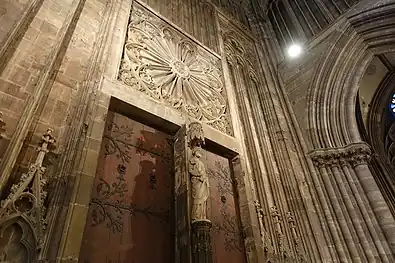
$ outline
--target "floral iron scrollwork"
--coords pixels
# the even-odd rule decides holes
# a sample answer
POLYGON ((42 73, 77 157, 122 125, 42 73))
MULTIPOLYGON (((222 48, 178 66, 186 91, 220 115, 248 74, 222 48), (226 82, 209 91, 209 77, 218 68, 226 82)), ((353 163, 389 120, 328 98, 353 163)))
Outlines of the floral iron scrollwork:
POLYGON ((225 166, 220 162, 216 160, 215 165, 215 169, 208 169, 208 173, 211 179, 212 178, 217 182, 215 186, 222 202, 218 202, 220 206, 219 208, 221 217, 213 217, 213 231, 217 233, 223 232, 225 240, 224 241, 225 249, 228 251, 232 251, 237 250, 243 253, 243 249, 242 238, 243 234, 239 227, 238 222, 237 213, 231 213, 229 209, 229 203, 232 203, 234 199, 233 185, 234 181, 232 179, 231 174, 229 168, 225 166), (232 201, 225 197, 231 195, 232 201))
MULTIPOLYGON (((135 127, 124 124, 119 124, 116 122, 110 122, 107 126, 107 130, 104 135, 105 142, 104 149, 104 155, 109 156, 114 155, 119 162, 116 169, 115 178, 110 181, 103 177, 99 177, 99 181, 96 185, 94 196, 91 201, 91 211, 92 221, 91 225, 94 227, 103 224, 114 233, 122 233, 124 226, 124 214, 136 215, 137 213, 146 215, 149 218, 153 217, 157 218, 163 222, 168 223, 170 219, 170 210, 161 211, 157 211, 148 205, 143 207, 141 204, 135 204, 126 198, 128 194, 128 182, 126 181, 127 171, 127 165, 131 162, 132 151, 141 156, 149 155, 153 158, 158 157, 166 159, 172 157, 170 156, 172 145, 172 140, 166 140, 161 144, 152 142, 142 135, 137 138, 135 127)), ((156 170, 153 169, 148 175, 149 187, 150 190, 156 190, 156 170)))

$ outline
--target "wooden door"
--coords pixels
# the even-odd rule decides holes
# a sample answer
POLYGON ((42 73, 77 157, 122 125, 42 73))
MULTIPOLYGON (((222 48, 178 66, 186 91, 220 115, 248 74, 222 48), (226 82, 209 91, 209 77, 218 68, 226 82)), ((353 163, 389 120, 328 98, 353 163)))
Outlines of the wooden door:
POLYGON ((79 263, 168 263, 173 261, 174 242, 173 229, 173 149, 171 136, 158 131, 122 115, 110 111, 107 120, 95 182, 81 249, 79 263))

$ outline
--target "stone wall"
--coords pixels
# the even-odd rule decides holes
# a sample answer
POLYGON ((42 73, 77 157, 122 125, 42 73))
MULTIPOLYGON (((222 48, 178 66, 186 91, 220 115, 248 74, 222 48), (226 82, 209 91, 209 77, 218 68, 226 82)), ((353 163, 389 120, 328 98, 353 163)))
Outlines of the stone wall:
MULTIPOLYGON (((1 24, 6 32, 9 24, 14 30, 3 37, 3 43, 7 43, 5 52, 0 53, 2 64, 0 68, 1 109, 5 125, 5 135, 1 142, 2 196, 7 192, 6 186, 17 181, 20 176, 20 171, 24 171, 30 162, 34 161, 36 154, 36 145, 46 128, 52 128, 57 141, 56 155, 51 159, 52 164, 59 164, 57 156, 61 153, 67 152, 66 144, 70 144, 70 127, 75 119, 75 113, 84 105, 79 105, 81 97, 85 90, 94 55, 94 45, 99 41, 97 37, 105 11, 106 1, 73 1, 27 1, 19 13, 12 9, 7 2, 2 2, 13 15, 3 16, 1 24)), ((46 175, 54 178, 47 178, 54 190, 58 187, 57 180, 65 172, 64 182, 70 181, 66 179, 70 170, 64 169, 62 165, 56 169, 52 166, 51 171, 46 175)), ((58 209, 63 206, 64 200, 52 198, 52 209, 58 209)), ((43 249, 56 253, 58 240, 51 244, 43 249)), ((60 160, 73 167, 73 160, 60 160)), ((57 197, 54 191, 50 191, 50 197, 57 197)), ((23 1, 10 1, 15 5, 23 1)), ((62 228, 55 229, 61 234, 62 228)), ((49 221, 57 219, 49 217, 49 221)), ((82 117, 79 122, 84 122, 82 117)), ((65 192, 59 194, 64 196, 65 192)))

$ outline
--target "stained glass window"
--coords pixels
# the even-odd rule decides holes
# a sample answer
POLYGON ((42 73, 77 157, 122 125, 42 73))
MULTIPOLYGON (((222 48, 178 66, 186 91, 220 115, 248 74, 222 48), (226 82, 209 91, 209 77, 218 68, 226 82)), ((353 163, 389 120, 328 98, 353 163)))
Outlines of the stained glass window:
POLYGON ((395 116, 395 92, 392 96, 391 100, 389 105, 391 113, 395 116))

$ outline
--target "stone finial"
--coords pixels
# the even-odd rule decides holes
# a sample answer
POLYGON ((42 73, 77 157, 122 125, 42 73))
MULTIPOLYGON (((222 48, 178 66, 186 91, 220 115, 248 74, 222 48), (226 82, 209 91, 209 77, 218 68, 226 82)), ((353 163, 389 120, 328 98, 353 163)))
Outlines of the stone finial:
POLYGON ((6 124, 3 119, 3 114, 4 113, 0 112, 0 139, 4 138, 5 128, 3 128, 7 125, 6 124))
POLYGON ((43 134, 41 139, 38 144, 39 146, 37 150, 39 151, 35 164, 38 166, 42 166, 44 159, 45 155, 50 151, 54 150, 55 149, 55 145, 54 145, 56 141, 52 135, 53 131, 51 128, 48 128, 46 132, 43 134))
POLYGON ((54 129, 48 128, 46 132, 43 134, 41 139, 39 143, 39 145, 41 148, 44 147, 50 151, 54 149, 55 147, 55 145, 54 145, 56 141, 53 136, 52 134, 54 129))

